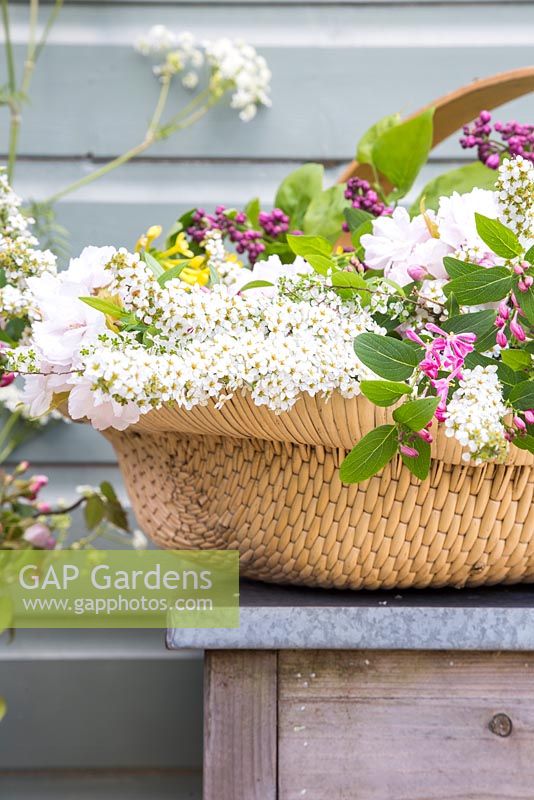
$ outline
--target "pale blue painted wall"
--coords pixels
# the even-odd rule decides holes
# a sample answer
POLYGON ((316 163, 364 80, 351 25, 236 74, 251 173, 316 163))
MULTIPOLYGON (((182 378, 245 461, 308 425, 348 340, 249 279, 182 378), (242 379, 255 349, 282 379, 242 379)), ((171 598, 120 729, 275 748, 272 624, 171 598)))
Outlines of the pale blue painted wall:
MULTIPOLYGON (((140 231, 157 221, 169 226, 182 211, 194 205, 239 205, 257 194, 268 204, 282 175, 305 159, 325 162, 331 182, 353 154, 357 137, 378 117, 396 111, 407 113, 464 83, 499 71, 529 65, 534 59, 534 3, 470 0, 315 0, 147 1, 82 2, 71 0, 66 5, 36 72, 30 105, 25 109, 16 187, 23 195, 39 199, 139 141, 158 90, 147 63, 130 47, 134 38, 155 22, 207 36, 240 36, 251 41, 267 57, 273 71, 273 108, 244 126, 229 109, 219 109, 192 132, 160 144, 142 159, 66 200, 59 207, 59 218, 70 230, 73 253, 87 243, 131 246, 140 231)), ((177 744, 174 759, 168 746, 162 759, 169 765, 199 765, 200 662, 196 660, 191 670, 184 664, 172 676, 138 662, 148 690, 138 698, 137 713, 128 718, 128 736, 139 726, 151 724, 157 741, 142 733, 147 748, 132 746, 110 763, 161 765, 156 752, 158 734, 177 744), (155 729, 154 711, 165 715, 165 692, 172 692, 177 720, 166 719, 155 729), (153 682, 160 681, 165 690, 151 694, 153 682)), ((59 494, 68 495, 74 485, 117 475, 112 450, 99 435, 78 426, 53 429, 25 449, 24 454, 50 471, 59 494)), ((106 747, 78 748, 63 735, 68 703, 58 704, 58 724, 47 729, 50 738, 40 756, 34 752, 40 741, 34 737, 16 757, 16 766, 108 766, 106 747)), ((55 692, 64 679, 67 695, 76 681, 89 680, 89 693, 96 688, 79 661, 36 662, 19 670, 17 660, 0 661, 0 688, 12 682, 13 702, 33 693, 39 679, 55 692)), ((13 742, 22 741, 31 716, 27 710, 10 715, 1 728, 0 770, 14 763, 13 742)), ((436 152, 422 179, 460 163, 467 155, 451 140, 436 152)), ((11 3, 18 58, 22 58, 28 2, 11 3)), ((87 740, 102 733, 89 696, 81 702, 81 713, 86 713, 87 740)), ((502 111, 503 116, 533 117, 533 99, 525 99, 502 111)), ((0 153, 6 153, 6 110, 0 129, 0 153)), ((19 788, 17 796, 40 797, 40 788, 19 788)), ((116 698, 118 714, 130 707, 122 692, 116 698)), ((106 707, 114 695, 106 689, 97 701, 106 707)), ((120 673, 109 670, 109 681, 120 680, 120 673)), ((175 90, 176 104, 183 100, 183 92, 175 90)), ((34 652, 45 647, 36 639, 34 652)), ((4 781, 8 795, 15 791, 4 781)))

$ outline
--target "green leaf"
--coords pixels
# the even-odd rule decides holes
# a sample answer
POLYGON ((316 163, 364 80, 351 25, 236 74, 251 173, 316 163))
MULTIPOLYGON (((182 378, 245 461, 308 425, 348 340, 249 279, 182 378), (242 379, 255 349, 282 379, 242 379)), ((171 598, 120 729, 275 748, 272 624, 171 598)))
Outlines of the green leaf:
POLYGON ((389 129, 401 124, 401 115, 397 113, 383 117, 379 120, 366 131, 359 141, 357 146, 356 159, 360 164, 372 164, 372 153, 374 145, 378 138, 389 129))
POLYGON ((332 245, 326 238, 319 236, 311 236, 307 235, 301 236, 287 235, 287 241, 292 251, 297 255, 304 257, 316 272, 322 275, 326 275, 331 268, 333 264, 331 256, 332 250, 332 245))
POLYGON ((508 269, 504 267, 481 268, 471 270, 468 274, 453 280, 444 286, 444 291, 447 295, 453 291, 460 305, 477 305, 489 302, 493 302, 503 299, 510 291, 512 287, 512 278, 508 269))
POLYGON ((415 457, 410 457, 401 453, 401 458, 405 466, 420 480, 425 480, 428 476, 430 470, 431 454, 431 448, 429 443, 420 438, 410 442, 410 446, 417 450, 419 456, 415 457))
POLYGON ((525 450, 529 452, 534 454, 534 436, 529 434, 523 434, 517 436, 513 439, 513 443, 518 449, 525 450))
POLYGON ((101 492, 108 501, 113 502, 119 502, 118 498, 112 484, 107 481, 101 482, 99 487, 101 492))
POLYGON ((84 508, 84 515, 86 524, 89 530, 94 530, 103 519, 105 515, 105 506, 101 498, 97 495, 92 495, 87 501, 84 508))
POLYGON ((377 406, 384 407, 390 406, 399 400, 403 395, 410 394, 412 390, 407 384, 401 382, 370 380, 366 380, 361 382, 360 387, 362 394, 377 406))
POLYGON ((114 303, 107 300, 95 297, 82 297, 84 296, 78 298, 89 306, 115 319, 126 319, 129 315, 127 312, 114 303))
POLYGON ((158 282, 162 287, 168 281, 179 277, 181 273, 188 263, 188 259, 184 259, 186 260, 181 261, 171 268, 164 271, 158 278, 158 282))
POLYGON ((492 219, 475 212, 475 218, 477 231, 480 237, 491 249, 496 254, 507 259, 511 259, 522 254, 523 249, 517 237, 513 232, 497 219, 492 219))
POLYGON ((210 274, 209 285, 212 286, 221 283, 220 275, 212 263, 208 263, 209 271, 209 276, 210 274))
POLYGON ((244 285, 239 291, 241 293, 250 289, 262 288, 267 287, 271 287, 275 284, 265 280, 254 280, 244 285))
POLYGON ((518 281, 516 281, 515 297, 530 324, 534 325, 534 287, 530 287, 526 292, 521 291, 517 286, 518 281))
POLYGON ((421 353, 416 349, 406 343, 390 337, 386 337, 373 333, 362 333, 354 339, 354 350, 360 360, 377 375, 391 381, 403 381, 410 377, 421 358, 421 353))
POLYGON ((525 259, 529 264, 534 265, 534 245, 532 245, 526 253, 525 255, 525 259))
POLYGON ((434 109, 429 109, 416 117, 389 129, 382 133, 373 146, 372 151, 372 160, 374 165, 391 183, 395 187, 394 196, 397 200, 410 190, 422 167, 426 163, 432 143, 434 109))
POLYGON ((495 326, 496 312, 490 309, 482 311, 467 313, 452 317, 442 324, 443 330, 457 334, 471 332, 475 334, 477 338, 474 347, 482 353, 492 348, 495 344, 495 337, 496 331, 495 326))
POLYGON ((332 276, 332 286, 339 288, 344 288, 358 290, 364 290, 364 293, 360 292, 356 292, 360 295, 369 293, 369 286, 360 273, 343 271, 337 271, 332 276))
POLYGON ((374 218, 372 214, 362 209, 359 209, 350 207, 344 209, 344 216, 350 232, 356 231, 364 223, 368 221, 372 222, 374 218))
POLYGON ((344 195, 344 189, 342 185, 335 185, 313 197, 305 213, 302 228, 305 234, 312 234, 322 236, 334 242, 341 235, 344 218, 344 211, 348 205, 348 201, 344 195))
POLYGON ((383 425, 373 430, 361 439, 345 458, 340 467, 340 478, 343 483, 357 483, 368 479, 382 469, 393 457, 397 451, 398 437, 395 425, 383 425))
POLYGON ((534 381, 522 381, 513 387, 508 398, 513 407, 520 410, 534 409, 534 381))
POLYGON ((423 197, 426 209, 438 210, 440 197, 449 196, 456 190, 459 194, 470 192, 474 187, 489 189, 494 187, 497 176, 497 171, 488 168, 479 161, 477 161, 447 172, 433 179, 426 184, 420 195, 410 208, 411 215, 416 215, 420 213, 420 205, 423 197))
POLYGON ((351 234, 351 240, 356 252, 356 256, 359 258, 363 258, 364 254, 364 249, 361 243, 361 239, 363 235, 367 234, 371 234, 373 231, 373 222, 369 220, 365 222, 351 234))
POLYGON ((0 722, 4 718, 7 711, 7 708, 5 700, 3 697, 0 697, 0 722))
POLYGON ((322 192, 324 168, 321 164, 310 163, 298 168, 287 176, 279 186, 275 199, 275 206, 281 209, 290 216, 292 229, 301 228, 303 223, 305 213, 313 197, 322 192))
POLYGON ((448 275, 452 279, 462 277, 477 269, 481 269, 478 265, 474 265, 460 260, 450 256, 447 256, 442 260, 448 275))
POLYGON ((154 274, 157 279, 164 273, 164 269, 154 256, 152 256, 148 251, 144 251, 143 258, 146 264, 154 274))
POLYGON ((422 430, 425 426, 433 417, 439 403, 439 397, 429 397, 408 401, 406 402, 393 412, 393 418, 400 424, 404 425, 414 432, 422 430))
POLYGON ((259 224, 259 216, 261 208, 260 200, 257 196, 247 204, 245 208, 245 212, 253 228, 257 228, 259 224))
POLYGON ((530 354, 524 350, 508 349, 500 351, 500 358, 505 364, 515 371, 529 370, 532 366, 533 359, 531 354, 530 354))

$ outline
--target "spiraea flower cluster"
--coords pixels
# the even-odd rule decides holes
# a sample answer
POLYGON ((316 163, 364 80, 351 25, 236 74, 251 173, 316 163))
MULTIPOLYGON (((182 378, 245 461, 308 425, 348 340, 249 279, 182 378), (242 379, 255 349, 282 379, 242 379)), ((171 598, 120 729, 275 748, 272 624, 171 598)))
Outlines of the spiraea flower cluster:
POLYGON ((505 425, 502 420, 508 412, 503 400, 502 387, 497 374, 497 365, 477 366, 473 369, 464 370, 459 385, 448 404, 445 422, 445 432, 447 436, 456 438, 467 450, 463 455, 464 460, 478 462, 493 459, 502 461, 506 457, 508 444, 505 425))
POLYGON ((162 25, 155 25, 144 35, 138 38, 135 44, 137 50, 146 56, 165 56, 165 60, 154 66, 154 73, 162 79, 167 79, 179 73, 184 87, 191 90, 198 86, 200 78, 199 70, 207 63, 210 70, 209 89, 214 98, 231 91, 231 107, 238 110, 240 119, 247 122, 255 117, 259 105, 271 106, 270 91, 271 73, 265 59, 257 53, 254 47, 240 40, 232 40, 227 38, 200 41, 190 32, 175 34, 162 25))
POLYGON ((0 267, 3 285, 0 289, 0 326, 8 335, 8 340, 18 341, 24 334, 35 312, 32 294, 28 287, 28 279, 43 274, 55 275, 56 271, 56 258, 49 250, 41 251, 38 246, 38 241, 32 234, 30 228, 33 220, 23 215, 21 211, 21 200, 10 187, 5 174, 0 171, 0 267))
POLYGON ((496 187, 500 213, 504 222, 520 237, 527 239, 534 237, 534 163, 518 155, 514 160, 505 159, 500 169, 496 187))

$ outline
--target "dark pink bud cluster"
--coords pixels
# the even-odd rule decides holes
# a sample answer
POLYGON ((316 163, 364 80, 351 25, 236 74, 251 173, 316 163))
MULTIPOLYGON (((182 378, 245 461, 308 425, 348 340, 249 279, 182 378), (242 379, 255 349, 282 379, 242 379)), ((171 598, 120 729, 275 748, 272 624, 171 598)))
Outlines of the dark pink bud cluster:
POLYGON ((280 208, 275 208, 270 212, 260 212, 259 217, 259 223, 267 235, 273 238, 277 238, 279 236, 288 232, 289 228, 289 216, 285 214, 280 208))
MULTIPOLYGON (((364 210, 376 217, 391 213, 392 209, 386 206, 380 199, 376 191, 373 189, 368 181, 358 178, 350 178, 347 182, 344 194, 345 198, 350 201, 353 208, 364 210)), ((348 231, 348 226, 344 225, 344 229, 348 231)))
POLYGON ((534 125, 522 125, 516 121, 505 123, 497 122, 493 124, 491 114, 487 111, 481 111, 478 117, 469 125, 464 126, 463 135, 459 142, 464 149, 477 148, 478 157, 481 162, 491 169, 498 169, 503 155, 515 156, 519 155, 534 163, 534 125), (492 134, 500 136, 502 141, 492 138, 492 134))
POLYGON ((187 229, 187 233, 199 244, 204 240, 206 231, 215 229, 220 231, 222 235, 236 245, 237 252, 241 254, 246 253, 251 264, 255 262, 265 249, 265 245, 262 240, 262 232, 246 227, 248 220, 247 215, 241 211, 234 215, 229 215, 224 205, 218 205, 214 214, 208 214, 201 208, 197 209, 193 215, 192 220, 193 224, 187 229))

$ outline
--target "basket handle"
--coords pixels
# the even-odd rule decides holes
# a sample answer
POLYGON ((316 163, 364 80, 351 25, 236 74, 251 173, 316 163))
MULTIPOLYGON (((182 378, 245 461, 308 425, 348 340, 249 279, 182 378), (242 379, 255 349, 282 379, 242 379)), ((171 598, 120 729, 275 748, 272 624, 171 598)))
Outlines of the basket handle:
MULTIPOLYGON (((493 109, 516 98, 534 91, 534 66, 509 71, 476 81, 441 97, 408 117, 413 118, 429 108, 435 107, 432 149, 462 126, 475 118, 482 109, 493 109)), ((354 177, 374 180, 372 171, 369 165, 353 161, 344 171, 338 182, 345 183, 349 178, 354 177)), ((385 188, 388 184, 383 180, 385 188)))

